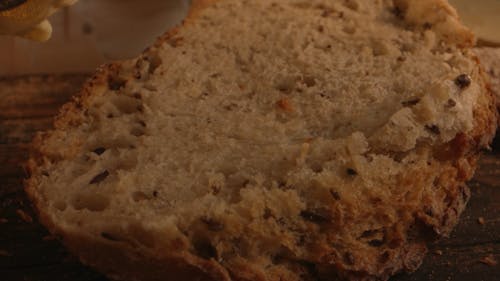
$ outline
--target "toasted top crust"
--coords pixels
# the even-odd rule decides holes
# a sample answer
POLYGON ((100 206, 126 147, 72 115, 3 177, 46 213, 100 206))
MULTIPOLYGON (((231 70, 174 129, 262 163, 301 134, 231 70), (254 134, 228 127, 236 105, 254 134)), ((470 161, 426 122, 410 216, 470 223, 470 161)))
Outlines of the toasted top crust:
MULTIPOLYGON (((469 195, 463 183, 472 176, 479 148, 487 146, 496 128, 496 111, 479 66, 469 47, 475 39, 458 21, 455 12, 445 1, 361 1, 224 0, 218 1, 198 1, 185 24, 162 37, 138 59, 106 66, 85 87, 80 98, 64 108, 54 130, 35 139, 36 150, 30 163, 32 175, 26 186, 48 228, 62 235, 69 247, 90 264, 118 278, 152 279, 151 267, 192 267, 216 280, 310 280, 338 275, 352 279, 386 278, 401 270, 414 270, 423 259, 426 227, 445 235, 455 223, 469 195), (127 258, 145 266, 130 269, 127 258), (95 246, 109 249, 108 257, 95 246)), ((169 268, 157 276, 173 274, 169 268)))

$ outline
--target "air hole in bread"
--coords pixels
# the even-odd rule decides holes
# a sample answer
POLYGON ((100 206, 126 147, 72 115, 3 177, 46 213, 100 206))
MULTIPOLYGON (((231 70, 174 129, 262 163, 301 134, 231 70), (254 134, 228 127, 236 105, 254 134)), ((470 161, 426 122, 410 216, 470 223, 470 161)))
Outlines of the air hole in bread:
POLYGON ((384 241, 383 240, 373 239, 374 240, 370 240, 368 243, 370 246, 375 247, 381 247, 384 243, 384 241))
POLYGON ((101 194, 93 193, 81 193, 76 195, 71 202, 74 209, 79 210, 88 209, 86 210, 97 212, 104 211, 109 206, 110 202, 109 197, 101 194))
POLYGON ((175 36, 166 40, 166 41, 171 47, 176 48, 181 46, 184 39, 183 37, 179 36, 175 36))
POLYGON ((101 237, 107 240, 115 242, 120 241, 120 239, 115 235, 108 232, 101 232, 101 237))
POLYGON ((387 251, 385 251, 379 256, 378 261, 379 263, 384 264, 388 262, 390 258, 390 253, 387 251))
POLYGON ((447 108, 451 108, 455 107, 457 103, 456 102, 454 99, 448 99, 448 100, 445 106, 447 108))
POLYGON ((96 147, 99 148, 103 148, 107 149, 102 153, 105 154, 112 153, 116 153, 116 150, 120 148, 129 148, 132 146, 136 146, 137 142, 135 137, 130 134, 112 136, 112 138, 104 132, 104 134, 100 135, 98 142, 89 144, 87 147, 89 147, 89 151, 93 151, 96 147))
POLYGON ((356 260, 354 256, 351 252, 346 252, 343 256, 343 260, 345 264, 350 265, 354 265, 356 260))
POLYGON ((283 190, 289 190, 294 188, 293 185, 290 184, 284 181, 281 180, 277 182, 278 189, 279 188, 283 190))
POLYGON ((140 120, 136 121, 139 122, 137 123, 143 127, 146 127, 148 125, 144 122, 146 121, 140 120))
POLYGON ((468 88, 472 81, 470 76, 466 74, 462 74, 458 76, 457 76, 455 80, 455 84, 461 89, 462 89, 468 88))
POLYGON ((406 107, 414 106, 415 105, 419 103, 420 102, 420 98, 413 98, 402 102, 402 105, 406 107))
POLYGON ((238 104, 234 103, 235 102, 231 102, 225 105, 223 105, 223 108, 228 111, 232 111, 238 109, 238 104))
POLYGON ((306 75, 303 78, 303 80, 304 84, 308 87, 312 87, 316 85, 316 81, 314 76, 306 75))
POLYGON ((92 152, 98 155, 101 155, 107 150, 103 147, 99 147, 95 149, 92 151, 92 152))
POLYGON ((440 128, 436 125, 432 124, 430 125, 425 125, 425 129, 429 132, 435 135, 439 135, 441 132, 440 128))
POLYGON ((294 89, 296 85, 297 79, 295 76, 291 75, 278 75, 275 79, 275 88, 280 91, 285 92, 290 92, 294 89))
POLYGON ((326 18, 332 15, 337 12, 335 9, 328 7, 324 7, 319 9, 322 9, 322 11, 320 15, 321 17, 326 18))
POLYGON ((311 276, 314 278, 311 280, 322 280, 320 272, 320 267, 313 263, 308 261, 302 260, 298 262, 307 272, 309 276, 311 276))
POLYGON ((108 75, 108 88, 113 91, 116 91, 120 89, 126 85, 127 81, 127 80, 117 76, 110 75, 109 77, 108 75))
POLYGON ((325 52, 329 52, 330 51, 332 47, 332 43, 328 40, 322 39, 324 40, 319 39, 321 40, 316 40, 314 43, 314 47, 319 49, 325 52))
POLYGON ((351 168, 347 168, 346 171, 346 173, 350 176, 356 176, 358 173, 355 169, 351 168))
POLYGON ((218 232, 224 230, 225 227, 223 223, 215 219, 207 217, 203 217, 199 219, 204 223, 208 230, 214 232, 218 232))
POLYGON ((100 173, 95 176, 90 180, 89 184, 97 184, 103 181, 109 176, 109 172, 106 170, 101 173, 100 173))
POLYGON ((407 8, 407 7, 404 3, 400 2, 402 3, 396 3, 400 5, 396 5, 391 11, 392 14, 398 19, 404 19, 407 8))
POLYGON ((321 173, 323 170, 323 166, 322 164, 318 162, 313 162, 315 163, 310 163, 310 168, 311 168, 313 172, 317 173, 321 173))
POLYGON ((300 215, 304 220, 312 222, 318 224, 326 223, 330 221, 331 217, 328 211, 327 210, 319 209, 307 209, 309 210, 305 210, 301 211, 300 215))
POLYGON ((332 197, 336 200, 337 200, 337 201, 341 199, 340 193, 337 191, 333 189, 330 189, 329 192, 332 197))
POLYGON ((265 221, 266 220, 270 218, 274 218, 274 214, 273 214, 272 210, 266 207, 264 210, 264 213, 262 217, 265 221))
POLYGON ((162 59, 156 54, 148 56, 147 60, 149 61, 149 65, 148 72, 149 74, 153 74, 158 67, 162 64, 162 59))
POLYGON ((406 57, 404 56, 400 56, 396 58, 397 62, 402 63, 406 61, 406 57))
POLYGON ((205 239, 198 239, 193 242, 193 245, 197 255, 205 259, 208 259, 217 258, 218 254, 216 249, 209 240, 205 239))
POLYGON ((112 104, 122 113, 127 114, 137 113, 135 112, 142 111, 138 108, 142 105, 140 100, 135 99, 135 98, 124 95, 114 95, 111 100, 112 104))

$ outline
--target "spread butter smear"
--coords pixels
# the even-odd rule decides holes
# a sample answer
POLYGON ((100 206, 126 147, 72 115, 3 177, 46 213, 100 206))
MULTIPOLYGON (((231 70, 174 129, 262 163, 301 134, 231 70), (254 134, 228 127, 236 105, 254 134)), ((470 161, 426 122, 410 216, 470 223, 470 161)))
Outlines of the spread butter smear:
POLYGON ((45 41, 49 39, 52 32, 52 27, 46 18, 54 13, 57 9, 74 4, 78 0, 0 0, 0 35, 15 35, 38 41, 45 41))

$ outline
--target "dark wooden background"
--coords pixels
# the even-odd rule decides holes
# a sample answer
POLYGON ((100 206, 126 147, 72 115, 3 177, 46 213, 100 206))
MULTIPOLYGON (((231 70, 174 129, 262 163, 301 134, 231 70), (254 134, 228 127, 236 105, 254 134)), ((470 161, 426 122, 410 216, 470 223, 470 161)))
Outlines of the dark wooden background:
MULTIPOLYGON (((82 265, 65 251, 59 242, 48 235, 46 231, 37 221, 23 191, 23 180, 25 176, 22 166, 28 156, 28 150, 31 139, 36 131, 50 128, 54 117, 62 104, 68 101, 86 79, 87 75, 76 74, 74 75, 22 77, 10 77, 0 78, 0 281, 107 281, 103 276, 82 265)), ((500 258, 500 144, 494 143, 494 150, 483 157, 475 178, 470 184, 473 195, 459 225, 455 229, 450 238, 441 240, 431 245, 429 253, 420 269, 411 275, 404 274, 394 277, 391 281, 432 281, 436 280, 463 281, 487 281, 500 280, 500 264, 495 264, 500 258)))

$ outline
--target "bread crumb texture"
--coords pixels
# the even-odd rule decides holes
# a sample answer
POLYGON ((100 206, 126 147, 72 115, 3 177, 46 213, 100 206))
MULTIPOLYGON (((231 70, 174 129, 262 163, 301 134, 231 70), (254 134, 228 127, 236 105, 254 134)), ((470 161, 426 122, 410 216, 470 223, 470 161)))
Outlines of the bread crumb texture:
POLYGON ((102 67, 74 101, 63 108, 54 130, 37 136, 30 164, 31 175, 26 188, 38 208, 41 220, 85 262, 120 280, 164 280, 172 277, 196 280, 383 280, 400 271, 413 271, 419 266, 426 251, 425 242, 436 236, 447 235, 457 220, 470 194, 464 183, 473 175, 479 149, 488 145, 496 127, 496 110, 476 58, 468 48, 475 39, 458 21, 455 11, 445 1, 363 0, 329 1, 261 0, 224 0, 216 1, 195 1, 191 16, 178 28, 163 36, 139 58, 102 67))

